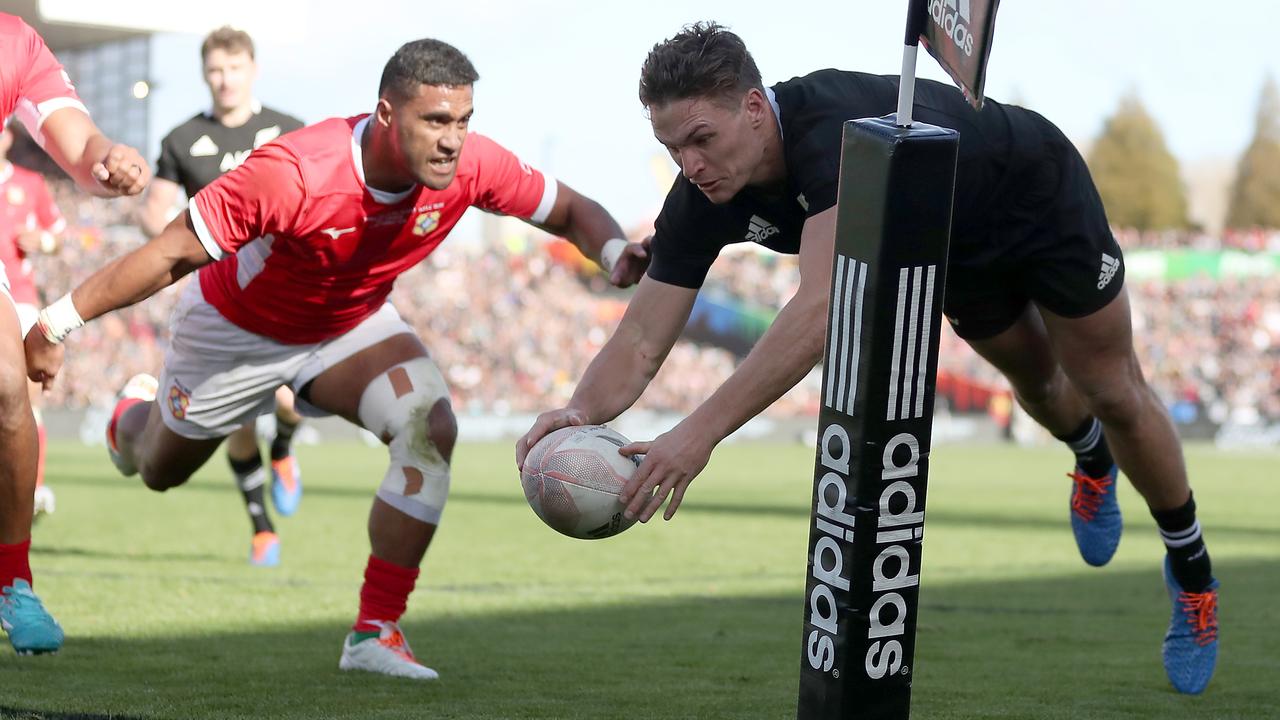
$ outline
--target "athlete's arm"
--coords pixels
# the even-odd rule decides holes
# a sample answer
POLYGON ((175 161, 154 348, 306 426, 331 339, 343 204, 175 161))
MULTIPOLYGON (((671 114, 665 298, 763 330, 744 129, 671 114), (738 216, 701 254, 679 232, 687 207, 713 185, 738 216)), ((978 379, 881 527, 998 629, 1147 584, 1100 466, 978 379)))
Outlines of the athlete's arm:
POLYGON ((612 284, 619 287, 628 287, 641 279, 648 265, 647 243, 625 243, 625 234, 615 219, 597 202, 577 192, 563 183, 558 183, 556 200, 545 221, 537 226, 569 240, 586 256, 596 261, 609 272, 612 284), (616 239, 626 244, 606 249, 609 243, 616 239), (602 257, 606 253, 617 253, 612 257, 602 257))
MULTIPOLYGON (((114 260, 93 274, 69 294, 73 311, 85 322, 111 311, 142 301, 191 272, 210 263, 212 259, 194 232, 188 212, 184 211, 169 224, 162 233, 135 250, 114 260)), ((38 324, 25 338, 28 373, 32 380, 47 384, 56 376, 61 364, 61 344, 49 341, 38 324)))
POLYGON ((157 176, 152 180, 138 214, 138 220, 145 234, 149 237, 154 237, 158 235, 165 229, 168 219, 168 214, 173 207, 181 188, 177 183, 157 176))
POLYGON ((78 108, 66 107, 53 111, 39 129, 44 137, 44 149, 56 163, 68 173, 84 191, 102 197, 113 197, 123 195, 137 195, 146 187, 151 175, 148 165, 135 148, 113 142, 102 134, 90 117, 78 108))
POLYGON ((567 407, 542 413, 527 434, 516 443, 517 467, 522 466, 529 449, 548 432, 570 425, 598 424, 610 421, 634 404, 654 377, 687 323, 698 291, 658 281, 646 276, 642 278, 615 332, 587 368, 567 407))
POLYGON ((645 454, 645 459, 620 495, 629 516, 638 515, 643 522, 651 518, 669 494, 675 491, 663 517, 670 519, 676 511, 690 482, 706 465, 716 444, 765 409, 808 374, 822 357, 834 246, 836 211, 834 207, 808 218, 802 231, 800 255, 801 283, 794 297, 785 305, 766 332, 731 376, 685 420, 653 441, 632 443, 619 451, 628 455, 645 454))

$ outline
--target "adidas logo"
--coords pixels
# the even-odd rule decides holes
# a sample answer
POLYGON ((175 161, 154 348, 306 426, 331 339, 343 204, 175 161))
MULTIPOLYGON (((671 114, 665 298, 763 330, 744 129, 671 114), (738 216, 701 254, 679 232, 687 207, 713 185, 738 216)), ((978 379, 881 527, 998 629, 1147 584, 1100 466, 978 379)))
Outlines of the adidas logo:
POLYGON ((219 151, 217 144, 207 135, 203 135, 190 146, 189 153, 191 157, 207 157, 216 155, 219 151))
POLYGON ((1101 269, 1097 289, 1101 290, 1107 286, 1111 281, 1121 265, 1120 260, 1106 253, 1102 253, 1101 264, 1101 269))
POLYGON ((746 240, 756 243, 764 243, 767 239, 781 232, 778 228, 767 220, 761 218, 757 215, 753 215, 749 221, 749 226, 746 235, 746 240))

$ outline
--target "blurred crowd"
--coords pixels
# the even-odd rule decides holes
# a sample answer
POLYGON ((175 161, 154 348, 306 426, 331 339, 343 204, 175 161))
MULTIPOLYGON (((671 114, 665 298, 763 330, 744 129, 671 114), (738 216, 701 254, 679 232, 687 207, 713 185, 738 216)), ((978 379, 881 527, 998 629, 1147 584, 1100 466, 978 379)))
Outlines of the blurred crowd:
MULTIPOLYGON (((401 277, 391 299, 406 320, 416 328, 449 381, 458 414, 536 412, 565 404, 590 360, 609 337, 625 309, 629 293, 611 288, 600 274, 582 271, 582 263, 564 262, 564 251, 549 252, 539 243, 518 246, 448 242, 422 265, 401 277)), ((1175 282, 1130 282, 1138 354, 1157 392, 1181 421, 1280 422, 1280 276, 1219 281, 1199 279, 1175 282)), ((167 317, 180 289, 171 287, 152 299, 89 324, 69 340, 66 368, 47 404, 71 408, 107 404, 126 379, 135 372, 160 370, 168 334, 167 317)), ((56 299, 107 261, 144 241, 131 219, 135 201, 102 202, 53 183, 55 197, 69 224, 65 241, 57 254, 36 259, 37 274, 46 300, 56 299)), ((738 358, 723 349, 680 341, 638 405, 656 411, 687 412, 712 393, 732 370, 738 358)), ((714 267, 706 285, 754 309, 778 309, 795 291, 799 278, 795 257, 745 251, 726 252, 714 267)), ((1119 231, 1125 247, 1246 248, 1239 238, 1250 237, 1264 250, 1280 247, 1280 233, 1235 234, 1230 241, 1198 234, 1156 235, 1119 231)), ((943 333, 940 372, 996 390, 1007 387, 1001 377, 946 328, 943 333)), ((776 417, 816 415, 822 378, 815 371, 769 411, 776 417)))
POLYGON ((1234 250, 1249 252, 1265 252, 1280 253, 1280 231, 1256 228, 1248 230, 1227 230, 1219 234, 1208 233, 1202 230, 1190 230, 1140 231, 1132 229, 1116 229, 1114 234, 1122 249, 1175 249, 1205 251, 1234 250))

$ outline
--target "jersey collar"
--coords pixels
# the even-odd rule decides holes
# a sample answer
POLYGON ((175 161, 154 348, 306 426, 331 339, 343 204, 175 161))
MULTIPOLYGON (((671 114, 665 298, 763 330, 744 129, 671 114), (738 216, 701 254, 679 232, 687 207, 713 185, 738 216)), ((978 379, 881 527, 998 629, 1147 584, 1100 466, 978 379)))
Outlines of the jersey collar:
MULTIPOLYGON (((252 98, 250 107, 253 115, 261 114, 263 107, 259 100, 252 98)), ((207 119, 217 121, 216 115, 213 107, 209 107, 204 113, 207 119)))
POLYGON ((781 135, 783 134, 780 108, 777 102, 775 93, 771 87, 765 87, 765 94, 771 106, 781 135))
POLYGON ((360 141, 371 116, 366 116, 356 123, 352 132, 352 159, 356 174, 360 183, 375 201, 381 204, 388 205, 399 203, 409 196, 417 188, 416 184, 403 192, 394 193, 381 190, 368 186, 366 182, 363 166, 363 155, 360 141))

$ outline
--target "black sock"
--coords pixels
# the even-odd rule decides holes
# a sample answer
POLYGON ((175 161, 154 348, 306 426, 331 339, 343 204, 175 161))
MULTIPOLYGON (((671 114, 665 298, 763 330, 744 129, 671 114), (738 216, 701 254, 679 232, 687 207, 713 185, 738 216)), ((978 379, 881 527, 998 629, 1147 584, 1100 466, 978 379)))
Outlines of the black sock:
POLYGON ((1110 452, 1100 423, 1096 417, 1090 416, 1072 433, 1066 436, 1056 436, 1072 450, 1076 457, 1076 463, 1085 474, 1093 478, 1101 478, 1107 475, 1115 463, 1110 452))
POLYGON ((1171 510, 1151 512, 1159 527, 1161 537, 1167 549, 1173 576, 1185 591, 1195 593, 1206 591, 1213 580, 1211 562, 1195 513, 1195 504, 1193 494, 1183 506, 1171 510))
POLYGON ((271 446, 271 457, 272 461, 278 461, 290 455, 291 451, 291 443, 294 433, 301 422, 292 425, 282 420, 277 415, 276 433, 271 446))
POLYGON ((228 456, 228 460, 245 503, 255 534, 261 532, 275 532, 265 508, 264 490, 266 475, 260 454, 255 453, 251 458, 244 460, 237 460, 228 456))

